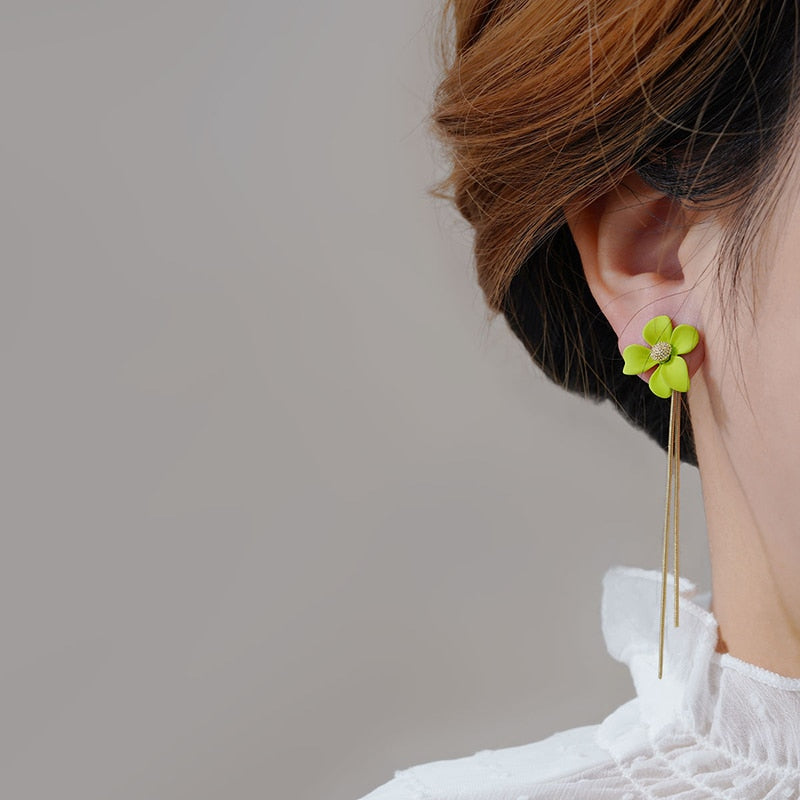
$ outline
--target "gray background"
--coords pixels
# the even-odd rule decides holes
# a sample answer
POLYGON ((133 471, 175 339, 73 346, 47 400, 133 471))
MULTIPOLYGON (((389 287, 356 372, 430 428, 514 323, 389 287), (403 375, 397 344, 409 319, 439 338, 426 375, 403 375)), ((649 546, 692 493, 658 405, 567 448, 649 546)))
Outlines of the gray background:
MULTIPOLYGON (((403 766, 536 740, 556 730, 597 721, 632 693, 626 670, 606 656, 599 627, 600 582, 605 569, 616 562, 658 568, 666 457, 611 410, 565 394, 538 373, 500 319, 489 326, 470 262, 468 229, 425 192, 439 173, 424 122, 434 78, 431 41, 436 3, 425 0, 282 3, 181 0, 63 3, 4 0, 0 13, 3 279, 0 305, 2 485, 0 795, 10 798, 192 798, 359 798, 403 766)), ((683 563, 687 576, 707 586, 706 549, 697 472, 686 467, 682 481, 683 563)))

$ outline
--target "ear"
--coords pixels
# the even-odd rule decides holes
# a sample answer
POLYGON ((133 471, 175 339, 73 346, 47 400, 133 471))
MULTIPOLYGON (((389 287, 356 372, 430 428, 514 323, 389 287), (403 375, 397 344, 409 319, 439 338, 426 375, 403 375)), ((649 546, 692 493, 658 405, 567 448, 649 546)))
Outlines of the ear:
MULTIPOLYGON (((618 186, 588 206, 565 209, 566 219, 579 252, 590 291, 617 334, 620 354, 628 344, 643 343, 642 330, 649 319, 659 315, 668 315, 675 325, 687 322, 701 330, 701 344, 685 356, 690 376, 696 371, 703 359, 701 311, 702 299, 696 289, 695 272, 686 270, 685 255, 699 217, 647 184, 636 173, 630 172, 618 186)), ((652 370, 639 376, 647 382, 652 370)))

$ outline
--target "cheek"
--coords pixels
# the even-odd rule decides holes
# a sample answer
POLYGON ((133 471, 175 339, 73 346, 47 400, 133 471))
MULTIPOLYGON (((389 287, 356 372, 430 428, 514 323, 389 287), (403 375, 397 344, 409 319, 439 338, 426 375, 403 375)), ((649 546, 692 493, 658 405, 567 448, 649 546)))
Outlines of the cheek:
POLYGON ((794 450, 795 469, 800 468, 800 461, 797 457, 796 449, 800 439, 800 205, 794 207, 787 224, 776 236, 776 245, 768 251, 768 260, 761 264, 757 282, 755 302, 755 323, 749 335, 747 350, 749 363, 743 365, 746 382, 755 404, 753 410, 763 435, 776 449, 775 455, 788 449, 794 450))
MULTIPOLYGON (((736 335, 739 348, 731 347, 728 354, 717 352, 712 353, 718 378, 721 433, 729 455, 758 524, 772 535, 776 543, 788 546, 797 535, 794 521, 800 518, 800 354, 800 231, 800 212, 770 252, 769 262, 760 264, 757 280, 754 324, 747 303, 741 302, 739 314, 740 328, 736 335), (725 366, 717 370, 720 358, 725 366)), ((710 343, 711 349, 723 351, 718 340, 710 343)), ((746 279, 742 284, 745 291, 749 288, 746 279)))

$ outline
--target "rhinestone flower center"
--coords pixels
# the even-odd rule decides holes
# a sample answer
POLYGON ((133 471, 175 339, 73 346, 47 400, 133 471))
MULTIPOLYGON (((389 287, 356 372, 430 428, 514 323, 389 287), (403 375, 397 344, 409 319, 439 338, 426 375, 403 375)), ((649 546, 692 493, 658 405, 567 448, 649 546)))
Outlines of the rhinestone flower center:
POLYGON ((650 358, 657 363, 663 363, 668 362, 672 354, 672 345, 668 342, 664 341, 660 341, 651 347, 650 358))

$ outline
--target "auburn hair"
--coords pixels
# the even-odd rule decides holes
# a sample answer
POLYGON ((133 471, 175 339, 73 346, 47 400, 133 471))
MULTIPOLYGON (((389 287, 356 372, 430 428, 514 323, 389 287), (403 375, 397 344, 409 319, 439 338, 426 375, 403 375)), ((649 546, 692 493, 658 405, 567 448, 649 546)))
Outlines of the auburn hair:
MULTIPOLYGON (((651 393, 645 382, 623 375, 616 335, 588 289, 579 255, 564 218, 564 207, 591 203, 615 187, 631 171, 678 202, 726 209, 727 233, 718 270, 721 297, 739 287, 741 269, 775 193, 767 180, 776 173, 794 120, 798 34, 798 0, 449 0, 443 7, 441 38, 444 73, 434 96, 431 124, 449 157, 450 173, 433 193, 451 200, 473 228, 476 273, 492 317, 501 313, 545 374, 564 387, 598 401, 609 398, 629 420, 667 448, 669 405, 651 393)), ((682 460, 697 464, 689 414, 685 412, 681 446, 682 460)))

